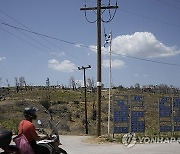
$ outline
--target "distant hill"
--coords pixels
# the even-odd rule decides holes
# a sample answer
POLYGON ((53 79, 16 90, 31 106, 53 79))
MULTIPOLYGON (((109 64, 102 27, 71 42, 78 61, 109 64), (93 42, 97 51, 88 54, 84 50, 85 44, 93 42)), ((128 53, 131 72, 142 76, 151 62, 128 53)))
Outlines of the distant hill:
MULTIPOLYGON (((12 87, 10 88, 1 88, 0 91, 0 128, 5 128, 11 130, 15 133, 17 133, 17 128, 19 121, 23 119, 23 115, 22 113, 25 107, 30 106, 34 106, 39 109, 38 114, 38 118, 42 120, 45 126, 47 125, 47 114, 43 111, 44 109, 42 105, 49 109, 52 113, 53 117, 56 122, 60 121, 58 128, 60 134, 85 134, 85 123, 84 94, 83 89, 76 90, 68 89, 64 89, 52 87, 47 89, 46 87, 33 87, 25 89, 26 88, 20 89, 17 94, 16 88, 12 87)), ((161 91, 158 89, 148 87, 140 88, 131 88, 115 87, 111 90, 113 95, 143 95, 145 104, 145 109, 146 135, 157 135, 158 125, 158 109, 157 105, 159 97, 164 96, 180 96, 179 90, 170 89, 161 91)), ((88 123, 89 134, 96 134, 97 132, 96 128, 97 124, 97 111, 96 92, 88 91, 87 94, 88 123)), ((108 99, 108 89, 104 89, 106 90, 102 90, 102 109, 102 134, 107 134, 107 127, 108 99)), ((112 133, 113 122, 112 121, 113 117, 111 114, 111 122, 110 124, 112 133)), ((111 102, 111 112, 112 110, 112 101, 111 102)))

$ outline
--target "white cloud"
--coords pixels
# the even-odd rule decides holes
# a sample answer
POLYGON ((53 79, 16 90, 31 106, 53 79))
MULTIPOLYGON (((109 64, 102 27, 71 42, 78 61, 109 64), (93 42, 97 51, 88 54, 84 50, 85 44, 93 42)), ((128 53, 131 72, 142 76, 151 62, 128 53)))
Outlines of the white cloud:
MULTIPOLYGON (((125 63, 123 61, 116 59, 117 60, 112 60, 111 64, 112 66, 112 68, 115 68, 118 69, 116 68, 120 69, 125 66, 125 63)), ((109 68, 109 59, 104 60, 102 62, 102 66, 106 67, 104 68, 109 68)))
POLYGON ((119 36, 113 39, 112 44, 112 51, 118 54, 133 56, 148 58, 165 57, 173 56, 179 54, 180 54, 180 49, 177 49, 174 45, 173 47, 169 47, 165 45, 158 40, 156 38, 152 33, 148 32, 136 32, 132 35, 125 35, 119 36))
MULTIPOLYGON (((101 48, 102 55, 103 54, 105 54, 103 55, 108 54, 109 50, 108 48, 102 47, 101 48)), ((89 48, 93 51, 97 53, 97 46, 93 45, 90 45, 89 48)))
POLYGON ((6 59, 6 57, 0 57, 0 61, 2 61, 6 59))
POLYGON ((67 72, 72 72, 76 69, 78 69, 74 66, 76 65, 72 63, 68 60, 65 60, 61 62, 60 62, 55 59, 52 59, 48 61, 48 67, 58 71, 67 72))
MULTIPOLYGON (((126 35, 118 36, 112 40, 112 52, 117 54, 124 55, 140 57, 145 58, 150 58, 165 57, 174 56, 178 54, 180 54, 180 49, 176 49, 178 48, 175 46, 171 46, 171 47, 164 44, 158 40, 156 38, 152 33, 148 32, 135 32, 134 34, 130 35, 126 35)), ((109 48, 109 47, 104 48, 103 46, 102 49, 102 54, 108 54, 109 48)), ((91 50, 96 52, 96 46, 90 45, 91 50)))

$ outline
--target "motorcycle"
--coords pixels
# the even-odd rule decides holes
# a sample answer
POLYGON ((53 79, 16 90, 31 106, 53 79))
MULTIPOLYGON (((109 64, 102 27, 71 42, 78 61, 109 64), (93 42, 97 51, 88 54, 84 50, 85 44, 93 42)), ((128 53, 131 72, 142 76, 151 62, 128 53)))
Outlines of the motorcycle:
POLYGON ((38 129, 39 132, 47 136, 47 139, 38 141, 37 144, 42 145, 40 146, 44 146, 49 149, 50 153, 51 154, 67 154, 67 152, 63 149, 58 146, 63 145, 60 142, 58 131, 56 126, 60 123, 59 122, 55 124, 53 123, 53 119, 51 113, 47 110, 44 111, 49 115, 50 115, 49 124, 51 131, 49 135, 43 128, 43 125, 41 121, 42 120, 38 120, 38 124, 41 128, 38 129))
MULTIPOLYGON (((59 122, 55 124, 53 123, 53 119, 51 113, 47 110, 45 110, 46 113, 50 115, 50 119, 48 120, 51 131, 49 134, 43 129, 43 125, 41 121, 42 120, 38 120, 37 122, 40 127, 36 130, 40 132, 40 133, 45 135, 46 137, 46 139, 38 141, 37 144, 44 146, 48 149, 50 154, 67 154, 67 152, 63 149, 59 147, 61 145, 57 128, 56 127, 59 123, 59 122)), ((10 144, 12 139, 12 132, 7 130, 0 130, 0 148, 4 150, 5 151, 0 154, 20 154, 19 149, 15 146, 17 145, 12 145, 10 144)))
POLYGON ((10 143, 12 139, 12 135, 13 135, 11 131, 5 130, 0 130, 0 148, 4 150, 5 151, 0 153, 3 154, 20 154, 19 149, 15 146, 17 145, 10 145, 10 143))

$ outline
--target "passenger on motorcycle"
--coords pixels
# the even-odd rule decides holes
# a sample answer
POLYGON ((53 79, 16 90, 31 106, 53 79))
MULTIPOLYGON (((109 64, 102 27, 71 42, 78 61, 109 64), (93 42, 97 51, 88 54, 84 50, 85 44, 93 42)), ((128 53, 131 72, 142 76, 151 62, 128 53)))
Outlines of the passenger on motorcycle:
POLYGON ((48 149, 45 147, 37 144, 36 141, 42 140, 46 137, 41 137, 36 133, 36 129, 34 123, 33 125, 32 121, 37 119, 37 117, 36 113, 37 109, 34 107, 26 107, 24 110, 23 114, 24 114, 25 119, 20 122, 18 128, 18 134, 19 134, 23 133, 27 139, 33 150, 34 150, 35 154, 48 154, 50 153, 48 149))

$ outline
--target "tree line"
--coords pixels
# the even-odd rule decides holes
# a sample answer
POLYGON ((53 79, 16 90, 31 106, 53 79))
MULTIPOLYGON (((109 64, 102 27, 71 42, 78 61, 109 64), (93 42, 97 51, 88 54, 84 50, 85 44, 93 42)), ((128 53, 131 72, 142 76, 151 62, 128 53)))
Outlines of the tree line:
MULTIPOLYGON (((71 76, 69 79, 69 84, 68 86, 64 85, 51 85, 50 83, 50 79, 48 76, 44 82, 45 84, 45 86, 41 85, 42 86, 33 86, 33 84, 28 84, 28 83, 25 78, 26 77, 21 76, 21 77, 14 77, 15 85, 17 93, 22 90, 32 90, 33 87, 53 88, 70 89, 74 90, 78 90, 84 87, 83 83, 84 82, 80 80, 76 80, 74 76, 71 76)), ((125 90, 135 90, 143 93, 144 92, 158 93, 165 94, 179 94, 180 88, 172 85, 170 85, 170 86, 166 84, 152 85, 141 85, 138 83, 136 83, 136 84, 129 87, 126 87, 122 85, 117 85, 119 86, 112 85, 112 89, 125 90)), ((93 78, 88 77, 86 80, 87 86, 86 84, 86 88, 90 91, 94 92, 96 88, 95 79, 93 78)), ((2 90, 2 87, 8 87, 9 89, 10 85, 8 79, 6 79, 6 82, 3 82, 2 77, 0 77, 0 87, 2 90), (4 86, 5 85, 7 86, 4 86)), ((102 88, 105 89, 104 84, 102 84, 102 88)))

